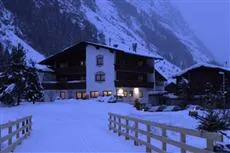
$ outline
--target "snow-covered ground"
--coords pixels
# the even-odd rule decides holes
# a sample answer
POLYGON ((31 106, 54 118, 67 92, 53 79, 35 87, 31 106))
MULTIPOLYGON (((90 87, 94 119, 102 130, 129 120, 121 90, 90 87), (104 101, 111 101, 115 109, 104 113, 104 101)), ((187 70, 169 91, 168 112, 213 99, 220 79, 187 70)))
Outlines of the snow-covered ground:
MULTIPOLYGON (((124 115, 128 115, 172 125, 194 129, 197 125, 197 121, 188 116, 188 111, 172 112, 156 112, 152 113, 137 111, 132 105, 123 103, 105 103, 97 102, 94 100, 65 100, 52 103, 51 102, 32 104, 22 104, 21 106, 8 108, 9 107, 0 107, 0 124, 18 118, 28 115, 33 115, 33 128, 31 136, 27 139, 19 146, 16 148, 16 152, 145 152, 145 148, 142 146, 135 147, 132 141, 126 141, 123 137, 119 137, 108 129, 108 112, 118 113, 124 115)), ((206 146, 204 140, 193 137, 188 137, 188 143, 197 146, 202 147, 206 146)), ((178 135, 172 132, 167 132, 170 138, 177 139, 178 135)), ((179 152, 176 148, 169 146, 169 152, 179 152)), ((152 141, 158 146, 157 142, 152 141)))

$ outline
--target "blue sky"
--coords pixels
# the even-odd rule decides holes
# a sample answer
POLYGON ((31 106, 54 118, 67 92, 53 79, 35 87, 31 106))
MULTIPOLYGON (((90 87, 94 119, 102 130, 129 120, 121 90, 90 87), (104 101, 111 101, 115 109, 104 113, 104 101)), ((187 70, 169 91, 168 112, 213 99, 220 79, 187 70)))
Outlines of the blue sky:
POLYGON ((171 0, 172 4, 179 9, 184 18, 188 23, 190 27, 195 33, 204 43, 207 47, 213 54, 215 58, 218 62, 222 64, 226 61, 228 60, 229 62, 229 67, 230 65, 230 0, 171 0))

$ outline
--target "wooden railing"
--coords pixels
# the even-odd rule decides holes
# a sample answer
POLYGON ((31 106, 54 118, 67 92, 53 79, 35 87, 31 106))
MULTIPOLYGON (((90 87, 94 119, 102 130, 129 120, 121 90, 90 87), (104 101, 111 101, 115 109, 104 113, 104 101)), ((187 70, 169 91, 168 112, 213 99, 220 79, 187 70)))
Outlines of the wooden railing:
POLYGON ((134 145, 139 145, 137 144, 144 145, 146 148, 146 152, 150 152, 153 151, 161 153, 166 153, 167 151, 167 146, 168 144, 176 147, 179 148, 181 153, 186 153, 186 151, 198 153, 213 153, 214 143, 217 141, 223 142, 223 137, 221 134, 215 133, 211 133, 189 129, 178 127, 168 125, 150 121, 140 119, 127 116, 118 115, 118 114, 109 113, 109 129, 112 130, 120 136, 122 135, 125 136, 126 140, 130 139, 134 140, 134 145), (207 148, 203 149, 190 145, 186 143, 186 138, 187 136, 191 136, 203 138, 206 140, 207 148), (167 131, 172 131, 180 134, 180 141, 177 141, 172 139, 167 136, 167 131), (161 145, 161 148, 157 147, 152 144, 152 139, 159 141, 160 141, 161 145), (157 136, 156 132, 152 132, 152 128, 156 128, 160 130, 161 130, 161 134, 157 136), (143 136, 144 138, 146 140, 143 140, 143 136))
POLYGON ((28 116, 23 118, 22 118, 15 121, 9 121, 9 122, 4 124, 0 124, 0 153, 7 153, 13 151, 17 145, 21 144, 22 140, 23 140, 28 136, 29 136, 31 131, 32 125, 32 116, 28 116), (16 130, 13 130, 14 129, 16 130))

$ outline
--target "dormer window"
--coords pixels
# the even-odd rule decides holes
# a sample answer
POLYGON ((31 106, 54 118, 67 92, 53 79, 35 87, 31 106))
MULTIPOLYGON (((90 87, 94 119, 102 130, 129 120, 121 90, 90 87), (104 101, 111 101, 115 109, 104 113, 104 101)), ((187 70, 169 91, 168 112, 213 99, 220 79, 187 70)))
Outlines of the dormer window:
POLYGON ((104 61, 103 58, 104 60, 103 55, 97 55, 96 60, 96 62, 97 66, 101 66, 104 65, 104 61))
POLYGON ((100 71, 101 72, 97 72, 95 75, 95 81, 100 82, 105 81, 105 73, 100 71))

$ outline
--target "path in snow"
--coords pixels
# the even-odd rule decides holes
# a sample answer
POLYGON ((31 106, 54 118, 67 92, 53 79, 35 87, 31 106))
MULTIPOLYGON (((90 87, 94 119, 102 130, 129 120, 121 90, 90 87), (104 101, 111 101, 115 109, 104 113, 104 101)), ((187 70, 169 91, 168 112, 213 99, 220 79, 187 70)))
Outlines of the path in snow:
POLYGON ((33 104, 26 104, 22 106, 11 108, 0 108, 1 116, 1 122, 4 122, 10 119, 16 119, 14 118, 32 114, 33 116, 33 129, 30 137, 27 139, 20 145, 16 148, 16 152, 144 152, 144 147, 135 147, 132 141, 127 141, 123 138, 118 136, 112 132, 108 130, 108 117, 107 113, 110 111, 114 112, 118 112, 130 110, 134 110, 130 105, 126 104, 119 105, 115 104, 108 104, 92 102, 76 101, 74 102, 66 102, 50 103, 31 105, 33 104), (120 106, 124 107, 124 109, 119 109, 120 106))

